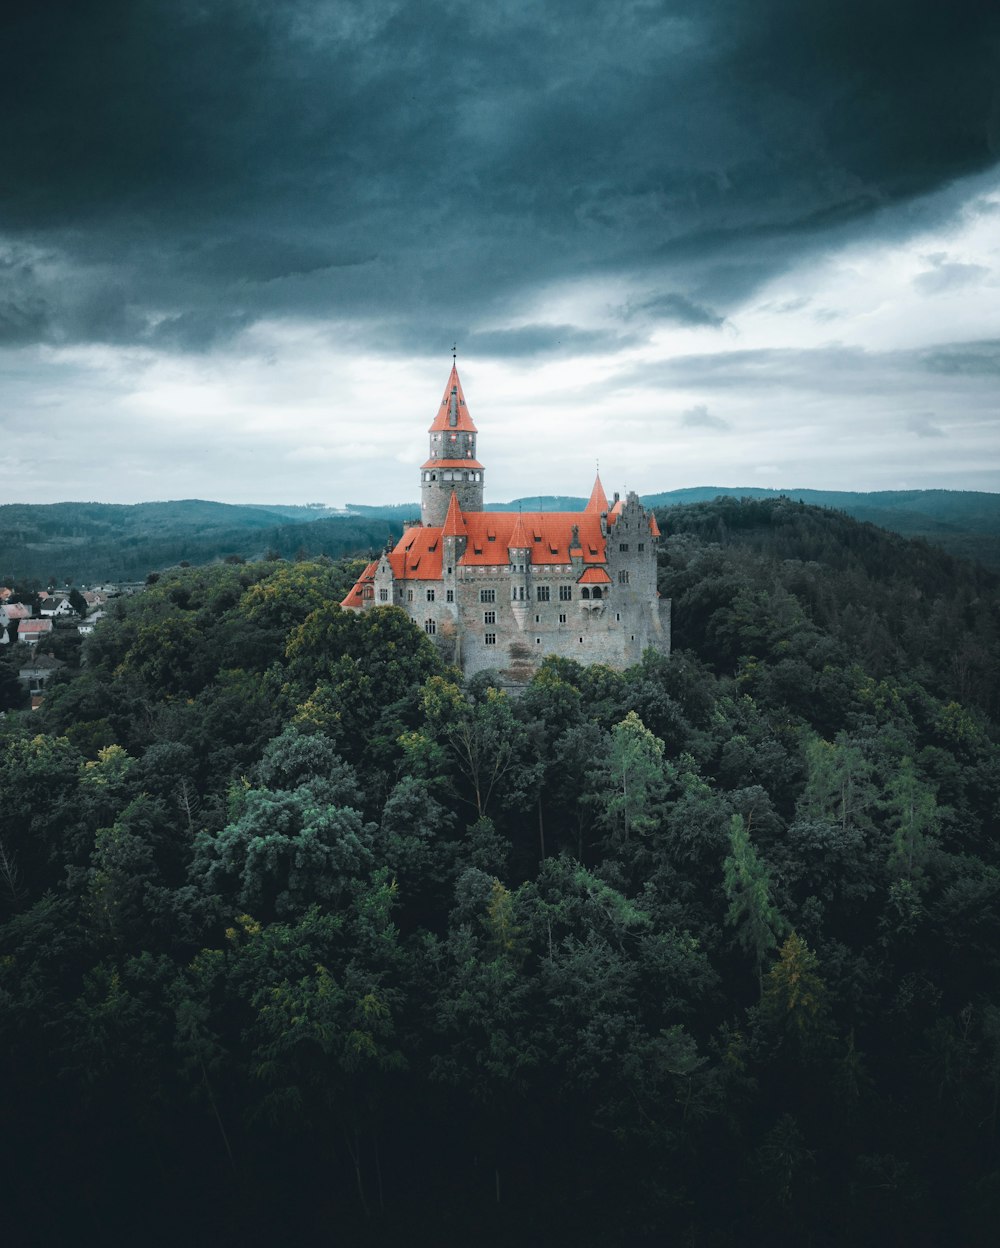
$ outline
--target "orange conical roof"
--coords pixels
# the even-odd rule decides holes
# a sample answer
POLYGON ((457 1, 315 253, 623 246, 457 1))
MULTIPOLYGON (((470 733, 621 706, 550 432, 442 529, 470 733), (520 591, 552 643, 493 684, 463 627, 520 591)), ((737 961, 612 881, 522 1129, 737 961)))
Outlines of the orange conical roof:
POLYGON ((457 366, 453 364, 440 407, 429 431, 456 430, 466 432, 478 432, 468 412, 457 370, 457 366))
POLYGON ((604 490, 598 473, 588 502, 584 510, 587 512, 593 512, 600 513, 608 511, 608 500, 604 490))
POLYGON ((518 513, 518 518, 512 531, 508 544, 508 549, 512 548, 517 549, 528 548, 531 544, 524 529, 522 516, 518 513))
POLYGON ((463 514, 454 488, 451 495, 448 509, 442 530, 442 537, 467 536, 467 528, 463 514))

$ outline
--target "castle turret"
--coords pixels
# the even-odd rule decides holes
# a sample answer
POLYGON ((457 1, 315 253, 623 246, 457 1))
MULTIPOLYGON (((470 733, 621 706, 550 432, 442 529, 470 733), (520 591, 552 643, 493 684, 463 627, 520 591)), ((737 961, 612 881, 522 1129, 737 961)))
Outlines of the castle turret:
POLYGON ((459 506, 463 512, 478 512, 483 510, 483 467, 476 459, 476 428, 468 412, 457 371, 457 366, 453 365, 438 412, 429 430, 429 458, 421 467, 421 483, 422 521, 424 525, 438 527, 444 524, 453 490, 459 506))
POLYGON ((508 544, 508 557, 510 569, 512 613, 518 628, 523 630, 531 600, 530 579, 532 549, 523 524, 523 519, 519 513, 508 544))

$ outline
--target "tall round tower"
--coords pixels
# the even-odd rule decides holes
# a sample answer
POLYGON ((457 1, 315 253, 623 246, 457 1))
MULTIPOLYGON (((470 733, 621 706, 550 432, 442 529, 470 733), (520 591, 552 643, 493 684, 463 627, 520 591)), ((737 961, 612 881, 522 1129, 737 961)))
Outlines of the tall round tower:
POLYGON ((429 458, 421 467, 421 519, 425 526, 439 527, 444 524, 453 490, 462 512, 478 512, 483 510, 483 466, 476 459, 476 428, 467 409, 456 365, 453 365, 438 412, 429 430, 429 458))

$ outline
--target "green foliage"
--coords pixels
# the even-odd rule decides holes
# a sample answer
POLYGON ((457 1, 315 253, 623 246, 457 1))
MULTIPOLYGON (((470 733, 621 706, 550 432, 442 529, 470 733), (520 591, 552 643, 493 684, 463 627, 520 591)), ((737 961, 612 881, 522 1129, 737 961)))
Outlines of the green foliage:
POLYGON ((777 946, 777 938, 786 927, 786 923, 772 901, 770 876, 766 864, 760 859, 749 836, 745 821, 741 815, 733 815, 730 824, 730 852, 723 864, 724 891, 729 904, 726 916, 726 923, 735 928, 739 945, 754 957, 759 981, 763 990, 763 962, 766 954, 777 946))
POLYGON ((155 1208, 172 1243, 205 1234, 259 1242, 444 1238, 456 1242, 622 1243, 624 1234, 681 1242, 871 1243, 984 1237, 996 1156, 1000 974, 996 585, 986 574, 785 502, 676 511, 660 571, 682 649, 621 671, 550 658, 519 697, 444 668, 428 639, 399 610, 341 611, 350 564, 269 561, 172 570, 114 609, 87 643, 83 667, 59 674, 40 712, 0 717, 0 1050, 13 1071, 5 1104, 13 1181, 42 1157, 53 1242, 97 1221, 106 1239, 128 1239, 155 1208))

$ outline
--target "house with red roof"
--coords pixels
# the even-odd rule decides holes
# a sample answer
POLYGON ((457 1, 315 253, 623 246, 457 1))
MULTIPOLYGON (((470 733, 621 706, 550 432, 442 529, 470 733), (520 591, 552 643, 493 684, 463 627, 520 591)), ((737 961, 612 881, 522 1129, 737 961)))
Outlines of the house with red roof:
POLYGON ((51 619, 22 619, 19 624, 17 636, 17 641, 23 644, 35 645, 52 632, 53 624, 51 619))
POLYGON ((578 512, 500 512, 483 510, 485 466, 477 459, 477 430, 468 409, 455 365, 429 432, 429 456, 421 467, 421 518, 407 527, 397 544, 369 563, 341 605, 352 610, 400 607, 468 674, 494 668, 516 684, 530 679, 543 657, 552 654, 621 668, 638 661, 647 648, 670 653, 670 602, 657 595, 656 551, 660 533, 655 517, 633 492, 609 502, 598 474, 585 509, 578 512))

